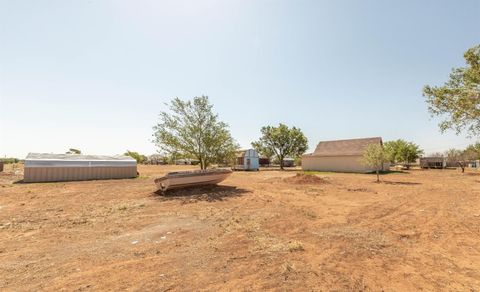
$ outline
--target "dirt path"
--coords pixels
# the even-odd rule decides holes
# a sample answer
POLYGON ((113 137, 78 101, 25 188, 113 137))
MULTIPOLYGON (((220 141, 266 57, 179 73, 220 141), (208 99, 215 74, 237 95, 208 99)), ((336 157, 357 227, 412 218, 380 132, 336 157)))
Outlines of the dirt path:
POLYGON ((102 289, 159 290, 327 290, 406 291, 421 290, 480 291, 480 175, 474 173, 462 174, 454 170, 411 171, 406 173, 394 173, 383 176, 384 183, 376 184, 372 175, 352 174, 318 174, 319 179, 299 178, 291 171, 236 172, 218 187, 176 191, 165 197, 154 193, 153 177, 185 167, 140 166, 141 177, 133 180, 120 180, 35 184, 12 183, 22 178, 9 173, 0 173, 0 290, 98 290, 102 289))

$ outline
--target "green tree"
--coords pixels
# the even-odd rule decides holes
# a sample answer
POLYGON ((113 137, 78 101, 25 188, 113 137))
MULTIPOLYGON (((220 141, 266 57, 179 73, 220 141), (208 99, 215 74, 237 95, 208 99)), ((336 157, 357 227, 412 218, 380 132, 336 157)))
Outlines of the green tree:
POLYGON ((398 141, 404 141, 402 140, 396 140, 394 141, 390 141, 386 142, 383 144, 385 153, 387 158, 390 163, 396 163, 397 156, 399 151, 398 150, 400 142, 398 141))
POLYGON ((184 156, 193 157, 199 160, 201 169, 206 169, 211 163, 223 163, 230 162, 234 157, 238 145, 232 137, 228 129, 228 125, 218 119, 218 114, 213 112, 213 105, 210 104, 207 96, 194 97, 193 100, 183 101, 177 97, 170 102, 169 111, 162 111, 160 114, 160 122, 154 128, 155 143, 163 152, 175 156, 184 156))
POLYGON ((439 87, 426 85, 423 90, 423 94, 426 99, 429 111, 432 116, 441 116, 445 118, 439 125, 441 131, 443 132, 449 129, 455 130, 457 134, 464 130, 471 136, 475 136, 480 134, 480 44, 467 50, 464 55, 466 63, 466 67, 452 69, 449 80, 444 85, 439 87))
POLYGON ((418 158, 424 153, 422 149, 416 144, 412 142, 408 142, 399 138, 398 140, 390 141, 384 143, 384 148, 386 155, 387 159, 392 163, 402 163, 408 168, 410 163, 414 162, 418 158))
POLYGON ((278 160, 283 171, 283 159, 286 157, 291 157, 295 158, 301 156, 308 148, 308 140, 300 129, 295 127, 290 128, 285 125, 280 123, 278 127, 266 126, 261 128, 261 138, 257 141, 252 143, 252 147, 263 155, 273 153, 278 160))
POLYGON ((366 165, 374 168, 377 176, 377 182, 379 182, 380 181, 379 176, 379 172, 382 168, 384 163, 388 161, 388 157, 382 146, 377 144, 370 144, 365 150, 363 156, 363 163, 366 165))
POLYGON ((66 154, 81 154, 81 151, 77 149, 73 148, 70 148, 69 151, 66 152, 66 154))
POLYGON ((137 152, 126 150, 128 151, 124 153, 125 156, 129 156, 133 158, 140 164, 144 163, 149 159, 146 156, 141 154, 137 152))

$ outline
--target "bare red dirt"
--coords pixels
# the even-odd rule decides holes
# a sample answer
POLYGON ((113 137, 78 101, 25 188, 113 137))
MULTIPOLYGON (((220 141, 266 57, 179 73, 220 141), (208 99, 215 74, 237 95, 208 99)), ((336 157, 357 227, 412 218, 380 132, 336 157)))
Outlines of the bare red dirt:
POLYGON ((139 166, 141 175, 138 179, 75 182, 24 184, 15 182, 21 179, 21 173, 0 173, 0 290, 175 290, 284 290, 431 291, 480 291, 480 175, 473 172, 464 175, 455 170, 412 171, 382 175, 383 183, 375 183, 375 175, 357 174, 316 174, 319 179, 328 183, 293 183, 288 180, 305 180, 291 171, 236 172, 218 186, 174 191, 163 197, 156 193, 153 179, 169 171, 187 168, 171 166, 139 166))

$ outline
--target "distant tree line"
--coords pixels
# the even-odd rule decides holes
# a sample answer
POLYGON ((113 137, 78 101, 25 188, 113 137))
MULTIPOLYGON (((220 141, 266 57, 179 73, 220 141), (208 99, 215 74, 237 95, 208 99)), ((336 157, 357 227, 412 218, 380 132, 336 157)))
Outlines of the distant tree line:
POLYGON ((17 158, 0 158, 0 161, 4 163, 5 164, 9 164, 18 163, 21 161, 17 158))
MULTIPOLYGON (((383 146, 373 144, 368 146, 363 155, 363 163, 368 166, 374 168, 377 175, 377 183, 379 180, 379 172, 382 168, 384 162, 397 163, 401 163, 408 169, 410 164, 423 155, 424 152, 419 146, 412 142, 408 142, 401 139, 385 142, 383 146)), ((445 157, 448 163, 456 165, 461 168, 462 172, 463 173, 470 162, 476 160, 480 160, 480 142, 468 146, 464 149, 450 149, 442 153, 433 153, 428 156, 435 157, 445 157)))

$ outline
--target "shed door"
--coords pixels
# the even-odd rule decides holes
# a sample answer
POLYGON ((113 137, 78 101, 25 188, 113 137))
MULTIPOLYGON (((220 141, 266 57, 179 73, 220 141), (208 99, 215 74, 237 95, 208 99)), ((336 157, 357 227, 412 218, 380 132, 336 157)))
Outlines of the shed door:
POLYGON ((244 163, 244 158, 242 157, 238 157, 237 160, 237 165, 243 165, 244 163))

